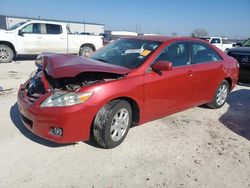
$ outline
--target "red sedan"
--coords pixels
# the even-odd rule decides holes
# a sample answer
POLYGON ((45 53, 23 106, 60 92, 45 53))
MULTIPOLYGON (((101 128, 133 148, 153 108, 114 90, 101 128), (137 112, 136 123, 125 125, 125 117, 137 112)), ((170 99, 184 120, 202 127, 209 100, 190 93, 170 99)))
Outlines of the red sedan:
POLYGON ((212 45, 202 40, 191 38, 172 38, 156 36, 127 37, 115 41, 96 52, 89 58, 85 58, 71 55, 49 54, 42 54, 36 59, 37 70, 36 74, 20 87, 18 94, 18 102, 22 121, 29 130, 41 137, 59 143, 69 143, 88 140, 92 134, 96 142, 105 148, 112 148, 118 145, 123 141, 132 125, 138 125, 202 104, 206 104, 212 108, 221 108, 226 101, 229 92, 234 88, 238 78, 238 65, 236 61, 212 45))

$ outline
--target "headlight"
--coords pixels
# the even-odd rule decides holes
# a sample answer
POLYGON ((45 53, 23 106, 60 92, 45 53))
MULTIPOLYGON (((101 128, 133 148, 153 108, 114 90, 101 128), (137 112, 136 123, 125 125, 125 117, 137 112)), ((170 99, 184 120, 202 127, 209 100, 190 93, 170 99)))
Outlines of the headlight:
POLYGON ((73 105, 82 103, 88 100, 88 98, 94 93, 90 92, 79 93, 69 92, 55 92, 55 93, 48 97, 40 106, 43 107, 58 107, 71 106, 73 105))

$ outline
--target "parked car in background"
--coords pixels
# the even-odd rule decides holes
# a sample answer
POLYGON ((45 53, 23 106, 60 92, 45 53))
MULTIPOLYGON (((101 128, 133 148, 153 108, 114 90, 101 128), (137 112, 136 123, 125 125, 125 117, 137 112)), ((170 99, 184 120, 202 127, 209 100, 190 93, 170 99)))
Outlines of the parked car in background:
POLYGON ((209 40, 209 42, 216 46, 218 48, 222 50, 222 51, 226 51, 230 49, 231 48, 233 48, 235 43, 233 43, 229 41, 225 38, 217 37, 211 37, 209 40))
POLYGON ((242 44, 238 43, 237 44, 238 47, 233 48, 228 51, 228 55, 234 57, 239 63, 240 69, 239 76, 239 80, 242 81, 250 81, 250 38, 243 42, 242 44))
POLYGON ((10 62, 18 55, 34 55, 39 54, 42 52, 65 53, 78 54, 84 56, 88 56, 96 50, 103 46, 102 36, 82 35, 74 35, 70 33, 70 28, 66 24, 57 22, 41 21, 28 21, 26 22, 22 22, 18 24, 13 26, 7 30, 0 30, 0 63, 10 62))
POLYGON ((171 38, 160 36, 140 36, 119 39, 100 49, 89 58, 80 57, 71 55, 45 54, 40 55, 36 62, 38 69, 35 75, 20 86, 18 93, 18 104, 22 120, 27 128, 40 137, 59 143, 69 143, 89 139, 92 134, 97 143, 106 148, 113 148, 120 144, 125 138, 131 126, 145 123, 198 105, 205 104, 212 108, 221 108, 226 101, 229 92, 234 88, 238 78, 238 67, 237 61, 205 41, 191 38, 171 38))
POLYGON ((113 41, 123 37, 132 36, 138 36, 138 33, 137 32, 121 31, 114 31, 106 30, 104 34, 102 34, 103 36, 104 45, 106 45, 112 42, 113 41))

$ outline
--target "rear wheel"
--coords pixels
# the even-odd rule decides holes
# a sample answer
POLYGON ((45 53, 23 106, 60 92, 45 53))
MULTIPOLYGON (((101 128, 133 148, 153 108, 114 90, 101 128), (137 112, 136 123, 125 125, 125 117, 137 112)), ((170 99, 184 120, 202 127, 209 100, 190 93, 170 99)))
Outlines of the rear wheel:
POLYGON ((210 108, 217 109, 215 108, 220 108, 225 104, 230 88, 229 83, 225 80, 224 79, 218 88, 214 96, 213 100, 209 103, 207 104, 210 108))
POLYGON ((0 44, 0 63, 7 63, 12 61, 14 57, 14 53, 12 49, 7 45, 3 44, 0 44))
POLYGON ((93 132, 94 138, 97 143, 103 147, 108 148, 113 148, 117 146, 122 143, 122 142, 125 138, 131 125, 132 119, 132 110, 130 105, 127 101, 123 100, 114 100, 104 106, 97 114, 94 121, 93 126, 93 132))
POLYGON ((95 50, 91 47, 86 45, 87 46, 82 46, 80 49, 79 54, 80 56, 89 57, 94 51, 95 50))

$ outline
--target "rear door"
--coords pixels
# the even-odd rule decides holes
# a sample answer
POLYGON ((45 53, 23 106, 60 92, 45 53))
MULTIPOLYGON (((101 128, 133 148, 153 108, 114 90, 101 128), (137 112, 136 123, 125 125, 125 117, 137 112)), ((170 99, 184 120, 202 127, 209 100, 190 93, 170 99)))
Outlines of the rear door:
POLYGON ((155 61, 156 62, 161 60, 168 61, 173 63, 173 69, 168 71, 164 71, 160 74, 155 72, 151 70, 145 74, 144 83, 144 90, 145 102, 144 100, 145 108, 145 116, 146 120, 150 120, 158 118, 175 112, 186 108, 191 105, 192 101, 194 76, 193 73, 193 65, 191 64, 191 60, 189 50, 189 44, 186 42, 176 42, 178 43, 173 43, 166 47, 155 61))
POLYGON ((198 105, 210 101, 214 95, 215 92, 220 82, 223 75, 223 70, 222 59, 217 52, 213 49, 207 44, 199 42, 194 42, 196 43, 191 43, 192 61, 194 65, 195 82, 194 80, 195 87, 193 99, 196 104, 198 105))
POLYGON ((67 53, 67 30, 63 31, 62 25, 56 24, 49 24, 45 23, 47 24, 43 24, 44 35, 45 41, 44 39, 45 45, 45 52, 65 53, 67 53))

